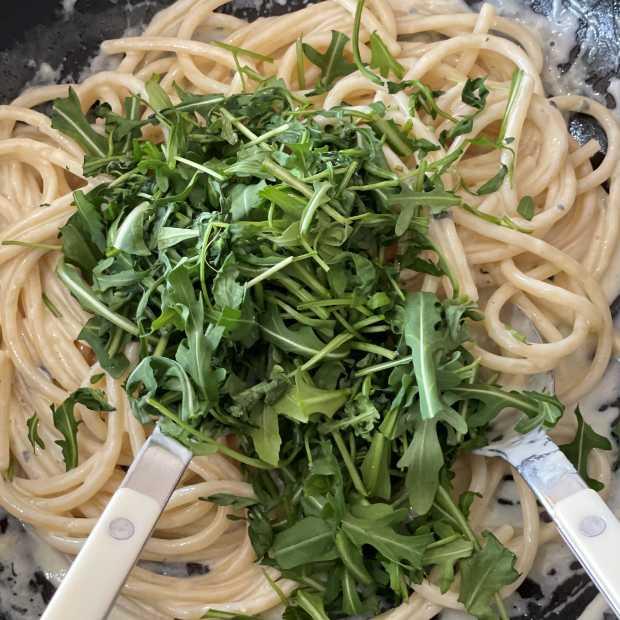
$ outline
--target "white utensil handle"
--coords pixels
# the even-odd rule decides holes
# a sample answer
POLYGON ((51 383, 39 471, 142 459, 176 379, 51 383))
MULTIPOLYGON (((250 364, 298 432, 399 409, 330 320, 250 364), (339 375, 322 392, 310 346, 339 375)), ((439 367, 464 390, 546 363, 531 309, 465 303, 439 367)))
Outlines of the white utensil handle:
POLYGON ((120 488, 113 496, 90 535, 81 551, 73 563, 43 615, 41 620, 101 620, 106 618, 117 596, 161 513, 161 506, 152 498, 129 488, 120 488))
POLYGON ((620 522, 599 495, 591 489, 584 489, 557 502, 553 507, 553 517, 562 536, 593 581, 607 600, 616 616, 620 617, 620 522))

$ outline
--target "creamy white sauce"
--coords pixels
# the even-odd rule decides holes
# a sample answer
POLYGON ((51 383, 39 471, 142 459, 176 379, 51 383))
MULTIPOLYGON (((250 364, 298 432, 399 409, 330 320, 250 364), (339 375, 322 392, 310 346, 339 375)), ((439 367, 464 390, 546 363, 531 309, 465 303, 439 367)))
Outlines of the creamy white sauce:
MULTIPOLYGON (((574 94, 587 95, 605 104, 605 92, 596 91, 587 82, 587 78, 592 72, 589 66, 595 66, 599 75, 617 72, 617 48, 616 35, 608 32, 598 24, 599 14, 595 8, 586 11, 577 0, 553 0, 553 8, 550 15, 546 16, 535 12, 518 0, 487 0, 496 6, 500 15, 511 18, 527 27, 536 34, 544 53, 545 62, 542 77, 546 92, 553 95, 574 94), (585 37, 580 51, 567 70, 561 66, 570 62, 570 55, 577 42, 576 34, 578 27, 585 31, 585 37)), ((612 79, 610 86, 606 92, 612 95, 620 108, 620 84, 618 79, 612 79)))
POLYGON ((62 72, 62 62, 58 67, 54 68, 47 62, 43 62, 37 66, 35 59, 31 59, 26 63, 28 67, 34 68, 37 67, 35 73, 28 83, 25 84, 25 88, 31 87, 48 85, 60 82, 62 72))
POLYGON ((62 0, 61 5, 62 3, 62 9, 63 17, 66 19, 70 18, 74 11, 77 0, 62 0))

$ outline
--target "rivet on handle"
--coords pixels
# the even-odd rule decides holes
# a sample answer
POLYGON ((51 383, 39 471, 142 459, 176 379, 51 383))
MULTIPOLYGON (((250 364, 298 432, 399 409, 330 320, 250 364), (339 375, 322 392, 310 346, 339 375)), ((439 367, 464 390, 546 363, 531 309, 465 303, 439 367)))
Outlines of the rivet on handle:
POLYGON ((135 531, 134 524, 130 520, 120 517, 122 518, 116 518, 111 521, 108 527, 109 532, 112 537, 117 540, 128 540, 134 535, 135 531))
POLYGON ((583 518, 579 525, 580 530, 586 537, 594 537, 598 536, 604 532, 607 526, 605 520, 598 516, 591 515, 583 518))

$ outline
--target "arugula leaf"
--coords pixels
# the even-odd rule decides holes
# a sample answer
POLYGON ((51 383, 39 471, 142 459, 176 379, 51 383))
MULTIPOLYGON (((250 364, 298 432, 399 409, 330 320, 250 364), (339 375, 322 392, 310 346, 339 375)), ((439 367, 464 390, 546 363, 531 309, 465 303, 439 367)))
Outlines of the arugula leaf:
POLYGON ((574 410, 577 421, 577 430, 574 439, 569 443, 559 446, 562 451, 575 467, 582 478, 585 480, 589 487, 598 492, 604 488, 602 483, 597 480, 590 477, 588 473, 588 461, 590 453, 595 449, 604 450, 612 450, 611 442, 605 437, 599 434, 589 425, 585 421, 578 407, 574 410))
POLYGON ((398 463, 398 467, 407 469, 406 483, 409 491, 409 500, 412 507, 418 514, 426 514, 432 506, 439 484, 439 472, 444 464, 443 451, 437 435, 437 422, 433 420, 419 420, 416 424, 413 439, 398 463))
POLYGON ((329 418, 342 408, 347 401, 350 392, 346 389, 334 390, 326 390, 315 387, 307 374, 300 371, 295 371, 295 382, 273 406, 275 412, 303 423, 308 422, 312 414, 319 413, 329 418))
POLYGON ((234 186, 230 195, 232 220, 234 221, 246 218, 250 215, 252 211, 261 205, 262 201, 262 192, 266 187, 266 182, 262 180, 255 184, 243 185, 239 184, 234 186))
POLYGON ((359 547, 370 545, 376 549, 386 558, 412 568, 421 568, 423 555, 426 548, 432 540, 431 534, 405 535, 396 533, 393 529, 387 526, 380 525, 375 521, 357 518, 348 514, 342 522, 342 529, 352 542, 359 547))
POLYGON ((330 44, 327 50, 322 54, 307 43, 302 43, 303 52, 310 62, 321 69, 321 78, 313 93, 323 92, 329 89, 337 78, 347 76, 355 70, 356 66, 345 59, 344 54, 344 49, 349 39, 344 33, 332 30, 330 44))
POLYGON ((250 508, 248 515, 249 526, 248 527, 248 532, 253 548, 258 560, 261 560, 273 546, 274 542, 274 535, 272 526, 268 517, 262 509, 258 508, 250 508))
POLYGON ((509 170, 505 164, 501 164, 500 169, 496 175, 481 185, 475 193, 479 196, 486 195, 496 192, 501 186, 509 170))
POLYGON ((470 614, 482 619, 496 617, 491 605, 493 597, 503 588, 519 578, 519 574, 515 569, 516 556, 501 544, 491 532, 484 532, 483 537, 485 541, 483 548, 475 553, 469 558, 460 561, 461 586, 458 600, 462 603, 470 614))
POLYGON ((271 556, 282 569, 289 569, 313 562, 334 559, 337 555, 335 544, 335 532, 333 527, 323 519, 316 517, 306 517, 275 536, 271 556))
POLYGON ((435 296, 428 293, 421 292, 408 294, 405 312, 404 339, 412 354, 414 369, 420 390, 420 408, 422 419, 431 420, 442 412, 446 407, 442 400, 437 381, 436 355, 438 349, 443 348, 443 334, 439 327, 442 321, 441 312, 441 305, 435 296))
POLYGON ((387 78, 391 71, 398 79, 402 79, 405 74, 405 69, 394 57, 389 51, 387 47, 377 32, 373 32, 370 37, 371 57, 370 66, 377 69, 382 77, 387 78))
POLYGON ((28 439, 33 449, 33 451, 36 455, 36 450, 37 446, 41 449, 45 449, 45 445, 38 432, 38 429, 40 421, 36 413, 27 419, 28 439))
POLYGON ((535 207, 534 202, 532 197, 528 195, 521 197, 517 207, 517 211, 525 220, 531 221, 535 213, 535 207))
POLYGON ((246 56, 253 59, 265 62, 273 63, 274 61, 273 57, 267 56, 259 53, 252 50, 228 44, 222 41, 216 40, 215 39, 208 42, 211 44, 221 48, 230 51, 239 56, 246 56))
POLYGON ((471 384, 454 387, 449 390, 456 395, 479 401, 485 405, 467 418, 469 425, 474 428, 484 426, 498 414, 502 409, 511 407, 523 412, 524 416, 517 424, 518 432, 526 432, 536 426, 551 428, 555 425, 564 412, 564 406, 556 397, 531 391, 504 390, 499 386, 480 384, 471 384), (533 426, 529 424, 530 420, 534 422, 533 426))
POLYGON ((429 546, 426 550, 423 557, 423 563, 426 565, 437 565, 440 573, 439 584, 441 592, 444 593, 449 589, 454 579, 456 565, 459 561, 470 557, 474 551, 474 546, 472 542, 458 536, 452 536, 445 540, 441 540, 429 546))
POLYGON ((254 506, 259 503, 257 499, 249 497, 239 496, 226 493, 219 493, 200 499, 222 506, 228 506, 237 510, 254 506))
POLYGON ((442 146, 445 146, 451 143, 456 137, 470 133, 473 129, 473 125, 474 115, 470 115, 462 118, 453 125, 450 129, 442 130, 439 137, 439 141, 442 146))
POLYGON ((278 465, 281 442, 278 425, 278 412, 272 407, 268 405, 264 407, 260 416, 256 421, 257 427, 251 434, 257 454, 264 461, 275 467, 278 465))
POLYGON ((428 208, 433 215, 436 215, 444 212, 453 206, 458 206, 462 203, 462 199, 453 192, 437 188, 424 192, 412 191, 405 187, 401 193, 390 196, 388 199, 388 204, 399 204, 401 207, 414 208, 419 206, 428 208))
POLYGON ((63 99, 57 99, 54 101, 52 114, 52 127, 60 131, 74 139, 88 154, 100 157, 105 157, 107 150, 107 142, 105 137, 94 130, 81 109, 80 101, 74 89, 70 87, 67 98, 63 99))
POLYGON ((78 335, 77 339, 85 341, 93 350, 102 368, 114 378, 120 378, 129 366, 129 362, 121 350, 110 353, 113 340, 117 338, 114 326, 102 317, 94 316, 88 320, 78 335))
POLYGON ((112 245, 115 249, 120 250, 126 253, 139 256, 148 256, 151 250, 146 246, 143 233, 145 226, 145 221, 152 209, 152 205, 146 200, 133 208, 126 216, 118 227, 112 245))
POLYGON ((74 415, 74 407, 80 403, 92 411, 107 412, 114 411, 113 407, 106 402, 105 395, 102 391, 89 388, 79 388, 70 395, 64 402, 57 406, 52 405, 53 422, 56 429, 63 435, 63 439, 55 442, 61 448, 67 472, 78 465, 78 450, 77 439, 78 423, 74 415))
POLYGON ((487 78, 479 77, 477 78, 470 78, 466 81, 462 91, 461 97, 463 102, 481 111, 486 105, 486 99, 489 93, 489 91, 485 83, 487 78))
POLYGON ((173 107, 172 101, 159 84, 160 76, 155 74, 145 83, 145 88, 148 98, 149 104, 154 111, 158 112, 173 107))
POLYGON ((316 594, 301 590, 297 592, 296 599, 300 607, 305 610, 312 620, 329 620, 329 618, 325 612, 323 600, 316 594))

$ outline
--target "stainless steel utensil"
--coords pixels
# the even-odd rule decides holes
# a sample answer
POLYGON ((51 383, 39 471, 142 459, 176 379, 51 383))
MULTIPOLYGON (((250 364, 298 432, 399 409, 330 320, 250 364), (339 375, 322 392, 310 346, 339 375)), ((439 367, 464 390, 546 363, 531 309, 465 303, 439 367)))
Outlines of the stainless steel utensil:
MULTIPOLYGON (((477 454, 489 457, 500 457, 507 461, 518 471, 552 518, 564 540, 609 604, 616 616, 620 617, 620 522, 598 494, 587 486, 574 467, 558 447, 540 427, 526 434, 518 434, 513 428, 519 413, 514 410, 505 410, 501 415, 496 431, 500 435, 486 447, 476 450, 477 454)), ((540 336, 531 322, 516 308, 512 318, 512 325, 527 336, 531 342, 541 341, 540 336)), ((554 387, 553 376, 549 373, 535 377, 533 389, 545 389, 552 392, 554 387)))
POLYGON ((107 617, 121 589, 192 456, 191 452, 176 441, 163 435, 157 427, 141 449, 128 471, 122 484, 114 494, 66 575, 43 615, 41 620, 102 620, 107 617))

